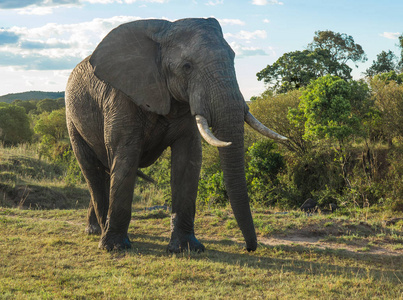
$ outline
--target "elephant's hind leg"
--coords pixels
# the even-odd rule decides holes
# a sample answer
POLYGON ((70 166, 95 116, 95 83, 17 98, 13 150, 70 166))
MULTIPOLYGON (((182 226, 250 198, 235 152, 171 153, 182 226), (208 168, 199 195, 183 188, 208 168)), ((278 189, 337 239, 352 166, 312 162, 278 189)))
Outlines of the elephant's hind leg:
POLYGON ((87 226, 85 231, 89 234, 101 234, 104 228, 107 216, 109 201, 109 187, 110 177, 105 168, 98 159, 93 151, 84 140, 71 122, 68 126, 72 147, 89 188, 91 198, 88 210, 87 219, 87 226))

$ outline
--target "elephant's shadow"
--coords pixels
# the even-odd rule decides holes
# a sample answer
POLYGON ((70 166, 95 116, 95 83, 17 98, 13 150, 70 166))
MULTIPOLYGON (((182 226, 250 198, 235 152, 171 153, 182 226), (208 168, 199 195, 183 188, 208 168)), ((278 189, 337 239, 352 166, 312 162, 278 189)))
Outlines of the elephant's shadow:
MULTIPOLYGON (((150 260, 154 256, 165 256, 169 257, 175 255, 178 257, 190 258, 196 260, 208 260, 209 262, 224 263, 230 265, 242 267, 246 266, 271 272, 289 272, 307 275, 327 273, 343 276, 347 274, 354 274, 354 276, 367 276, 366 272, 362 272, 362 267, 356 267, 342 266, 326 262, 322 262, 313 261, 302 254, 307 253, 313 253, 324 258, 328 257, 331 258, 337 257, 372 263, 379 262, 374 269, 375 272, 379 272, 379 276, 387 276, 390 278, 397 278, 396 274, 401 272, 398 267, 390 269, 386 271, 382 266, 382 262, 386 260, 395 260, 397 257, 377 254, 369 254, 363 255, 342 249, 336 251, 317 248, 307 247, 300 245, 260 245, 257 252, 247 253, 243 243, 225 240, 210 240, 200 239, 206 246, 207 250, 203 253, 185 252, 178 254, 171 254, 166 252, 166 246, 169 241, 167 237, 163 237, 148 235, 137 235, 133 234, 129 236, 133 242, 132 249, 126 251, 125 255, 135 256, 140 254, 145 257, 150 256, 150 260), (239 253, 217 250, 221 248, 226 248, 234 245, 239 249, 239 253), (275 257, 278 251, 284 252, 287 258, 275 257)), ((398 260, 403 261, 402 256, 398 260)))

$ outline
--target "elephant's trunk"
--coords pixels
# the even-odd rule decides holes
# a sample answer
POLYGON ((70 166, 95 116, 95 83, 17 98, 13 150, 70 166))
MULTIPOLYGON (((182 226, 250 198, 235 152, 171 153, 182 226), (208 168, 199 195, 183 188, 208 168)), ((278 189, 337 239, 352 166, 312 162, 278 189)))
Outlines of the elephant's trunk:
POLYGON ((248 251, 252 251, 256 250, 257 244, 257 239, 254 226, 250 208, 245 177, 244 152, 244 127, 245 103, 242 97, 237 97, 237 100, 231 99, 226 102, 227 98, 222 101, 229 104, 220 108, 215 107, 212 119, 212 127, 214 134, 219 140, 230 141, 233 143, 226 147, 222 147, 218 148, 226 188, 235 217, 244 237, 248 251))
MULTIPOLYGON (((263 134, 268 132, 257 123, 254 118, 248 115, 248 108, 240 92, 235 79, 235 71, 232 64, 224 64, 221 61, 213 70, 214 65, 210 65, 211 69, 201 75, 190 88, 192 92, 189 102, 192 114, 196 119, 200 133, 207 142, 218 147, 224 178, 226 188, 235 217, 244 237, 248 251, 254 251, 257 246, 257 239, 250 208, 245 176, 244 147, 244 122, 246 121, 263 134), (207 88, 200 85, 200 81, 207 83, 207 88), (213 134, 209 131, 209 124, 212 128, 213 134)), ((271 137, 279 138, 281 136, 274 136, 270 130, 271 137)))

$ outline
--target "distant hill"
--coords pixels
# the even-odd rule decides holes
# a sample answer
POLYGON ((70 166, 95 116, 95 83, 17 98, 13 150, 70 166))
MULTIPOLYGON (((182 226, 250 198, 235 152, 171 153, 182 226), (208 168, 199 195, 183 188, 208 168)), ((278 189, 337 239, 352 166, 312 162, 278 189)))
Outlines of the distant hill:
POLYGON ((64 98, 65 92, 52 92, 34 91, 30 91, 28 92, 16 93, 12 93, 1 96, 0 97, 0 102, 3 102, 10 103, 17 99, 25 101, 28 100, 36 100, 49 99, 53 99, 64 98))

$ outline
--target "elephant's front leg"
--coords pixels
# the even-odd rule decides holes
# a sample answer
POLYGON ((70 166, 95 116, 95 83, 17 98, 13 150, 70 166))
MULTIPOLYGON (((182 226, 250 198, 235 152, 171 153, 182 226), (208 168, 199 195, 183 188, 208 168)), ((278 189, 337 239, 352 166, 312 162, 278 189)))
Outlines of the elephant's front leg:
POLYGON ((196 238, 194 232, 195 205, 197 193, 199 176, 201 167, 202 154, 200 136, 195 127, 195 130, 187 135, 182 137, 171 146, 171 161, 172 165, 171 170, 172 210, 171 223, 171 238, 167 250, 170 252, 179 252, 189 250, 200 252, 204 251, 204 246, 196 238))

